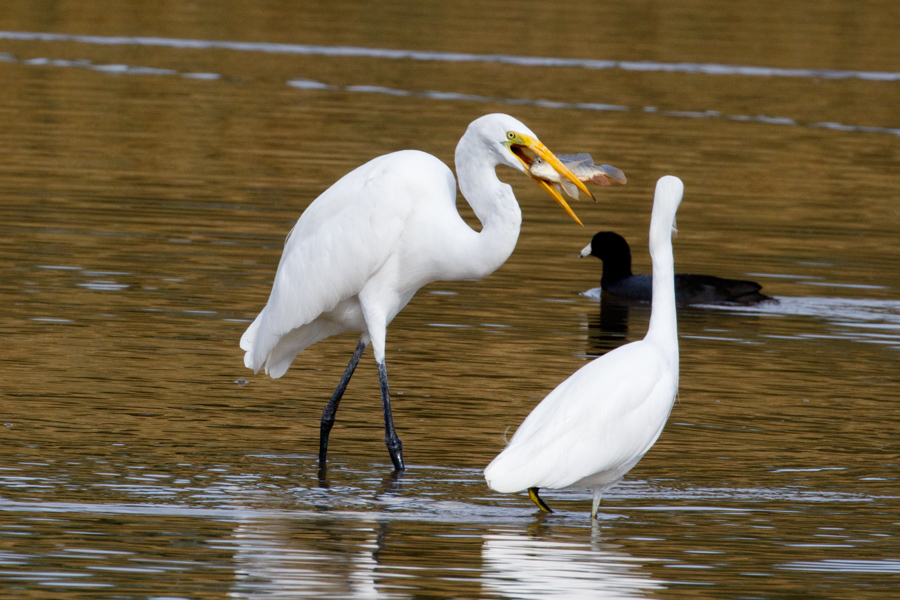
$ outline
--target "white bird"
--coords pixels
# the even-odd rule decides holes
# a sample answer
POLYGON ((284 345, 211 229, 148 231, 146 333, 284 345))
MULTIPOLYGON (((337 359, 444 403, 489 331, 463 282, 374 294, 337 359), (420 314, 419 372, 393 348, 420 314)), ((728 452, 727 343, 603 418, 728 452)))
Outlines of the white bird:
MULTIPOLYGON (((403 470, 402 445, 393 425, 385 360, 386 327, 422 286, 435 281, 483 278, 501 266, 515 249, 523 215, 510 186, 499 180, 494 169, 500 164, 525 172, 538 156, 592 197, 583 183, 550 152, 524 124, 505 114, 491 114, 472 121, 457 145, 455 157, 460 189, 484 227, 479 233, 467 225, 456 209, 456 182, 450 169, 436 157, 411 149, 378 157, 348 173, 315 199, 300 217, 287 238, 268 302, 240 339, 246 366, 256 372, 263 368, 274 379, 285 374, 298 352, 327 337, 346 331, 361 332, 358 345, 335 392, 322 413, 319 464, 324 469, 328 440, 340 399, 367 344, 372 343, 380 379, 385 425, 385 439, 395 470, 403 470)), ((577 217, 560 194, 546 181, 536 180, 580 224, 577 217)))
POLYGON ((532 500, 545 512, 551 511, 538 495, 539 488, 558 489, 572 487, 593 489, 592 519, 596 517, 602 493, 620 481, 653 445, 663 429, 675 400, 678 384, 679 360, 674 283, 674 263, 671 237, 675 216, 683 194, 683 183, 677 177, 665 176, 657 183, 651 218, 649 242, 653 273, 653 297, 648 331, 644 339, 620 347, 586 364, 546 396, 522 423, 507 446, 484 470, 488 486, 502 494, 528 490, 532 500))

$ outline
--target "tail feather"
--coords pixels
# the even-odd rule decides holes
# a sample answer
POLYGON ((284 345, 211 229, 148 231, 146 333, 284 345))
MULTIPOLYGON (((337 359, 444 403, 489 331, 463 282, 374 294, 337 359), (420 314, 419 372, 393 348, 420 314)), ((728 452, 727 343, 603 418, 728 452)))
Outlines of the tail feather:
POLYGON ((239 346, 245 351, 244 362, 245 366, 257 373, 265 366, 273 349, 278 343, 281 336, 273 334, 265 323, 266 308, 264 308, 243 334, 239 346))
POLYGON ((262 366, 263 361, 259 360, 255 360, 254 351, 256 344, 256 339, 261 319, 263 313, 261 312, 242 335, 240 342, 241 349, 245 351, 244 362, 245 366, 257 373, 262 366))
POLYGON ((297 355, 306 348, 325 338, 342 332, 346 329, 337 323, 323 319, 319 319, 293 330, 278 339, 274 346, 268 353, 265 359, 265 368, 268 375, 273 378, 279 378, 284 375, 297 355))
POLYGON ((325 319, 318 319, 310 323, 294 329, 283 335, 273 335, 265 324, 265 308, 241 336, 240 347, 245 351, 244 362, 245 366, 257 374, 262 368, 271 378, 279 378, 285 374, 296 355, 309 346, 325 338, 342 332, 346 327, 325 319))

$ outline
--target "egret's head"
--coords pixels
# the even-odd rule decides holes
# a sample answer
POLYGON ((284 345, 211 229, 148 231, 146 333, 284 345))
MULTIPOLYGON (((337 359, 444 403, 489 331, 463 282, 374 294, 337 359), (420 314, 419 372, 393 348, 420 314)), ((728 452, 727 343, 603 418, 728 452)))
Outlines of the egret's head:
MULTIPOLYGON (((490 143, 500 163, 516 169, 524 173, 529 173, 529 168, 536 158, 540 157, 557 171, 561 177, 569 180, 590 197, 594 198, 583 182, 578 179, 537 137, 532 131, 519 121, 507 115, 501 114, 492 114, 479 118, 470 125, 470 130, 475 130, 490 143)), ((559 203, 562 208, 578 223, 582 224, 558 190, 548 181, 532 177, 534 181, 559 203)))

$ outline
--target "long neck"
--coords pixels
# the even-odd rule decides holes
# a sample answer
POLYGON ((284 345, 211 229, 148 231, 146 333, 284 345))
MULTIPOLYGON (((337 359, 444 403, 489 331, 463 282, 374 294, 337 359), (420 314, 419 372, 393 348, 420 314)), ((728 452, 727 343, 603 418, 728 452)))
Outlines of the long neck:
POLYGON ((500 267, 509 257, 515 248, 522 221, 521 211, 510 186, 500 181, 495 172, 497 161, 489 152, 482 150, 476 145, 468 143, 465 135, 458 145, 455 159, 459 186, 461 191, 482 224, 482 230, 462 237, 458 242, 454 252, 458 265, 473 277, 484 277, 500 267))
POLYGON ((651 219, 650 242, 650 249, 652 264, 652 294, 651 317, 646 339, 651 339, 675 352, 676 356, 678 351, 677 332, 677 320, 674 281, 674 258, 671 238, 674 214, 656 202, 654 206, 651 219))

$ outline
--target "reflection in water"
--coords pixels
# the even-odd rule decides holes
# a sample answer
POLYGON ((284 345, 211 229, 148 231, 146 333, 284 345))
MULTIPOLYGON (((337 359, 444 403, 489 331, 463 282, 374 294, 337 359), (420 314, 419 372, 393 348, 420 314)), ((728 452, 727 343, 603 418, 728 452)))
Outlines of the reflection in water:
POLYGON ((588 327, 589 345, 586 352, 592 356, 598 356, 606 353, 626 343, 628 336, 629 312, 631 307, 627 304, 612 300, 607 296, 601 296, 598 310, 592 313, 589 319, 588 327))
MULTIPOLYGON (((650 597, 671 582, 658 567, 695 571, 714 568, 705 557, 714 555, 717 572, 728 573, 735 540, 721 537, 722 525, 748 536, 748 548, 769 542, 778 546, 762 561, 784 571, 876 574, 895 572, 896 560, 855 559, 863 536, 868 551, 894 541, 879 527, 866 534, 846 522, 837 528, 818 527, 829 514, 851 515, 854 507, 866 506, 866 514, 891 519, 895 496, 823 491, 799 485, 816 469, 784 469, 793 484, 775 488, 704 488, 627 482, 608 495, 629 518, 604 518, 603 533, 641 550, 627 550, 600 540, 600 529, 583 527, 583 513, 561 511, 552 517, 511 509, 507 501, 488 503, 474 500, 484 488, 480 470, 412 469, 410 485, 399 494, 393 478, 371 479, 372 465, 336 470, 332 489, 325 491, 299 483, 313 480, 314 458, 299 478, 286 479, 284 470, 267 471, 285 460, 275 456, 268 464, 219 465, 199 472, 182 466, 148 470, 133 484, 123 484, 107 492, 104 501, 96 501, 96 486, 88 486, 83 501, 0 501, 0 553, 0 586, 9 583, 70 589, 87 587, 108 588, 111 593, 90 598, 119 598, 134 595, 196 597, 197 588, 226 589, 231 598, 331 598, 484 597, 537 598, 650 597), (798 539, 783 520, 815 523, 814 534, 798 539), (787 542, 808 548, 803 562, 782 546, 787 542), (690 524, 692 535, 675 541, 664 537, 690 524), (809 551, 810 543, 824 544, 818 552, 809 551), (847 553, 835 553, 836 541, 847 553), (648 543, 650 530, 658 543, 648 543)), ((20 488, 64 488, 79 496, 75 482, 7 474, 0 478, 0 488, 13 495, 20 488)), ((126 476, 139 465, 103 465, 104 474, 126 476)), ((577 493, 566 493, 566 500, 578 501, 577 493)))
POLYGON ((232 542, 234 546, 235 580, 228 597, 244 599, 313 597, 318 598, 375 599, 404 598, 409 596, 386 592, 380 585, 377 576, 379 543, 385 538, 376 530, 384 525, 365 523, 349 528, 342 522, 332 523, 322 520, 320 536, 292 534, 290 521, 262 521, 252 518, 242 522, 235 528, 232 542))
POLYGON ((665 589, 664 585, 639 571, 641 560, 598 543, 564 542, 542 539, 506 532, 485 534, 482 549, 484 587, 507 598, 546 600, 552 598, 649 598, 647 591, 665 589))

